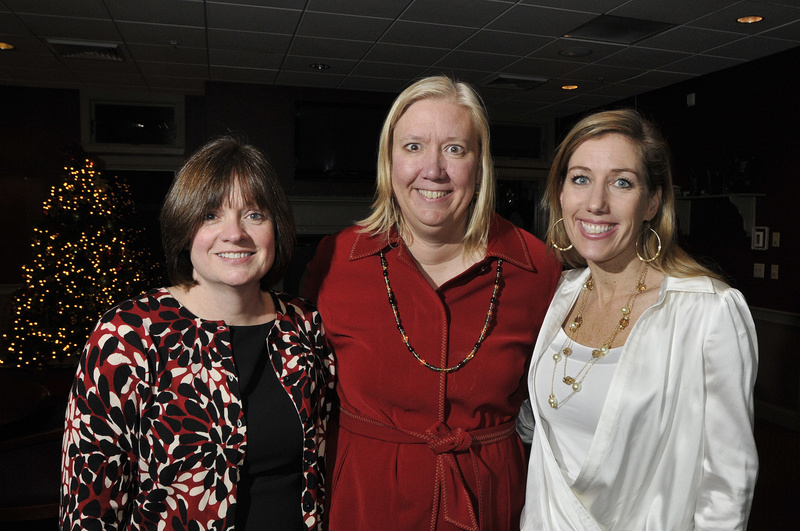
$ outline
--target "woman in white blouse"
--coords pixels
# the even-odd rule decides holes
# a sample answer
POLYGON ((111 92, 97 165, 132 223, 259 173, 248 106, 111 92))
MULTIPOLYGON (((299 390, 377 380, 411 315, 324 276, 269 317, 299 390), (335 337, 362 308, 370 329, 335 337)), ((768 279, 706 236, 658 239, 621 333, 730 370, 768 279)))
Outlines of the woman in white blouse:
POLYGON ((757 343, 753 321, 743 296, 677 246, 675 208, 668 147, 654 126, 631 109, 596 113, 579 121, 558 148, 545 193, 552 223, 547 238, 563 263, 576 268, 565 272, 540 331, 529 375, 530 403, 526 425, 534 429, 525 506, 521 521, 522 530, 737 530, 746 528, 757 471, 757 455, 752 433, 754 384, 757 367, 757 343))

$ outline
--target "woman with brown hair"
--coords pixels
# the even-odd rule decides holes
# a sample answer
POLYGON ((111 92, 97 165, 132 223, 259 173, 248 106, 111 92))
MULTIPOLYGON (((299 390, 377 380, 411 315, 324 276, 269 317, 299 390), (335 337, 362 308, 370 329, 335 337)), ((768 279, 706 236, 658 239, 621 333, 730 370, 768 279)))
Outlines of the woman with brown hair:
POLYGON ((170 188, 161 215, 163 241, 171 287, 154 289, 117 306, 102 317, 85 346, 68 404, 62 464, 62 529, 261 529, 267 520, 280 530, 321 530, 324 471, 324 436, 333 396, 333 358, 324 340, 319 313, 304 300, 269 289, 281 278, 290 260, 295 237, 293 216, 276 176, 261 150, 226 136, 204 145, 187 161, 170 188))
POLYGON ((548 240, 562 262, 574 267, 561 280, 537 340, 528 380, 535 427, 522 522, 523 530, 632 530, 641 531, 738 530, 745 529, 757 472, 757 455, 753 438, 753 390, 757 365, 757 343, 753 321, 743 296, 681 250, 676 243, 676 217, 668 146, 653 124, 632 109, 595 113, 576 124, 558 148, 549 176, 545 200, 552 220, 548 240))

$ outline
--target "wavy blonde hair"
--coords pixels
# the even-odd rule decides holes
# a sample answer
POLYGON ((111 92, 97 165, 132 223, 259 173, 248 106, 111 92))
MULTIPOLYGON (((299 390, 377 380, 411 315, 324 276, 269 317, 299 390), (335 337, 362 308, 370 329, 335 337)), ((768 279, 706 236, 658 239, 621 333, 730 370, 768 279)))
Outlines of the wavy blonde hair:
MULTIPOLYGON (((560 197, 564 184, 570 158, 584 141, 610 134, 619 134, 625 136, 637 147, 641 165, 644 169, 647 189, 650 197, 661 190, 661 203, 655 216, 644 225, 637 246, 643 256, 650 257, 657 255, 658 241, 647 229, 652 228, 659 235, 661 242, 661 252, 651 265, 666 274, 677 277, 709 276, 723 280, 721 276, 699 263, 677 244, 677 220, 672 182, 671 154, 667 143, 656 126, 633 109, 621 109, 595 113, 581 119, 569 132, 556 150, 549 174, 542 204, 549 213, 549 228, 545 239, 551 246, 555 242, 561 248, 569 246, 567 235, 562 223, 556 223, 562 216, 560 197)), ((553 251, 562 262, 575 267, 586 267, 586 260, 573 248, 567 251, 560 251, 553 246, 553 251)))
POLYGON ((481 98, 470 85, 442 76, 422 78, 404 90, 395 100, 384 122, 379 143, 376 188, 376 197, 368 217, 358 222, 363 232, 388 235, 394 226, 404 238, 408 234, 401 210, 394 197, 391 179, 392 163, 391 156, 394 132, 398 121, 412 104, 422 100, 440 100, 461 106, 468 112, 474 129, 478 136, 480 153, 480 165, 478 173, 478 190, 470 209, 467 227, 463 242, 465 255, 485 248, 487 244, 489 227, 495 206, 495 178, 490 149, 490 135, 487 114, 481 98))

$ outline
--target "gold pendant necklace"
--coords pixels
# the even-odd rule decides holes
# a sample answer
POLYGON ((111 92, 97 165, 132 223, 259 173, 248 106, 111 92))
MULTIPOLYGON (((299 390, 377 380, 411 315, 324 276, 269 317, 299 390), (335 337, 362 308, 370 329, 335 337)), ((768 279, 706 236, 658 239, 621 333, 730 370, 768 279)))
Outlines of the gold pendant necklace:
POLYGON ((457 371, 465 365, 473 358, 484 341, 491 322, 501 282, 503 259, 498 259, 497 261, 495 281, 485 321, 479 337, 469 354, 460 362, 450 367, 439 367, 431 364, 422 358, 415 350, 410 343, 407 334, 402 326, 399 312, 394 294, 389 281, 388 264, 383 250, 379 253, 382 266, 384 279, 390 305, 399 331, 403 341, 407 348, 418 361, 427 368, 433 371, 447 373, 457 371))
POLYGON ((636 297, 647 289, 645 282, 648 270, 648 264, 644 262, 636 287, 626 303, 620 310, 621 316, 607 340, 598 348, 592 350, 592 356, 574 376, 567 376, 567 360, 572 353, 572 346, 575 342, 580 328, 583 322, 582 314, 585 308, 589 294, 594 288, 593 277, 590 275, 582 287, 582 294, 577 313, 575 317, 568 327, 567 338, 559 351, 553 355, 554 363, 550 394, 548 398, 548 403, 552 408, 557 409, 564 404, 577 393, 581 391, 583 382, 598 360, 608 354, 618 333, 629 326, 629 319, 636 297), (571 388, 571 393, 560 402, 555 395, 555 377, 559 363, 564 358, 562 382, 571 388))

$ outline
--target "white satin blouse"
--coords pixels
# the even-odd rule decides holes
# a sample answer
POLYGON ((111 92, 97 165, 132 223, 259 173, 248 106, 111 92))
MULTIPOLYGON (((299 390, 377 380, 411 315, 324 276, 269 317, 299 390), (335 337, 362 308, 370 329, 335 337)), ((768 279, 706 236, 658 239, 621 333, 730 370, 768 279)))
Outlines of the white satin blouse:
MULTIPOLYGON (((645 311, 633 327, 622 350, 589 452, 574 482, 566 480, 550 444, 551 434, 537 400, 530 400, 534 408, 520 414, 521 433, 535 421, 527 484, 526 501, 521 520, 522 531, 605 530, 623 531, 745 530, 753 495, 758 462, 753 435, 753 390, 757 368, 757 342, 754 324, 742 293, 708 277, 683 278, 665 277, 656 303, 645 311)), ((539 334, 528 379, 531 397, 550 391, 537 388, 533 376, 539 363, 552 364, 548 349, 590 272, 583 269, 567 272, 560 283, 539 334)))

